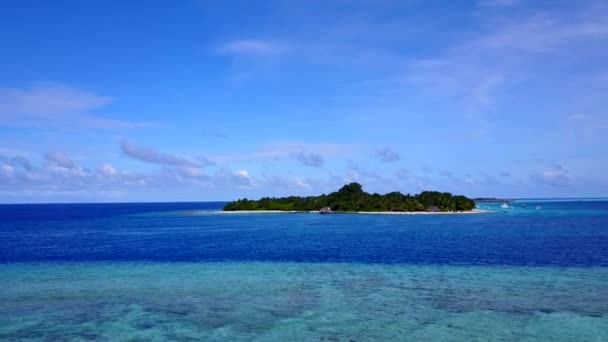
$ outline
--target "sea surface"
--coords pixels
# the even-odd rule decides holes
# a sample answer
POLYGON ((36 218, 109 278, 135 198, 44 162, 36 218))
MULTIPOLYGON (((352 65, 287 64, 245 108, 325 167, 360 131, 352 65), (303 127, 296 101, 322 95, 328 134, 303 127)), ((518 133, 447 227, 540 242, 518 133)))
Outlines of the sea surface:
POLYGON ((73 204, 0 205, 0 341, 200 341, 608 341, 608 200, 518 200, 505 209, 496 204, 479 204, 488 213, 465 215, 383 215, 294 213, 290 214, 218 214, 223 203, 73 204))

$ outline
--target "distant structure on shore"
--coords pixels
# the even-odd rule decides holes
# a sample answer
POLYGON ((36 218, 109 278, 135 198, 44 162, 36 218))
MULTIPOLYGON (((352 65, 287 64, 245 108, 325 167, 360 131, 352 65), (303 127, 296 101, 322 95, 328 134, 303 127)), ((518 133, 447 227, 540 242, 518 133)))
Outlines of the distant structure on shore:
POLYGON ((491 198, 474 198, 473 201, 477 203, 510 203, 514 201, 513 199, 509 199, 491 198))
POLYGON ((335 212, 329 207, 324 207, 319 210, 320 215, 321 214, 329 214, 335 212))

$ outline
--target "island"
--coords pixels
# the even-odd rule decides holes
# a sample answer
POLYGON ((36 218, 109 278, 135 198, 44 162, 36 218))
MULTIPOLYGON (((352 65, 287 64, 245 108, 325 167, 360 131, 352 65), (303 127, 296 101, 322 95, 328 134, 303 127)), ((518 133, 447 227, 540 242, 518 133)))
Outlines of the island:
POLYGON ((240 199, 229 203, 224 206, 223 211, 228 212, 244 211, 249 212, 258 211, 301 212, 316 211, 322 213, 347 212, 360 213, 437 213, 460 212, 471 212, 475 207, 475 201, 461 195, 453 195, 448 192, 426 191, 416 195, 404 194, 397 192, 392 192, 382 195, 376 193, 372 194, 365 192, 360 184, 354 182, 345 185, 335 192, 318 196, 309 196, 303 197, 293 196, 276 198, 272 197, 263 197, 258 200, 240 199))

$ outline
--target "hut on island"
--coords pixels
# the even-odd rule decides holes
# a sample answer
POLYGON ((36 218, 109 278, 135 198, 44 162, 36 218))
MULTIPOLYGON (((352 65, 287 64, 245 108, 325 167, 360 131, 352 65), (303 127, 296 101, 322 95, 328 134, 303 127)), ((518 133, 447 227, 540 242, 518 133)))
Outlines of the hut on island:
POLYGON ((430 206, 425 210, 428 212, 439 212, 440 210, 441 209, 437 206, 430 206))
POLYGON ((320 215, 321 214, 326 214, 333 213, 332 209, 329 207, 324 207, 319 210, 320 215))

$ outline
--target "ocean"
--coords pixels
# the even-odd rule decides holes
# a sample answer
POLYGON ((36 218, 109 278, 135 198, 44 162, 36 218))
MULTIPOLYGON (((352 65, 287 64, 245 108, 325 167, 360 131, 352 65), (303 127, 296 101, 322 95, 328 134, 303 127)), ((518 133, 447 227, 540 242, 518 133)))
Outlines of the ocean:
POLYGON ((608 341, 608 200, 517 200, 506 210, 495 204, 479 204, 489 213, 470 215, 380 215, 295 213, 291 214, 217 214, 223 203, 46 204, 26 205, 0 205, 0 341, 123 341, 199 341, 608 341))

